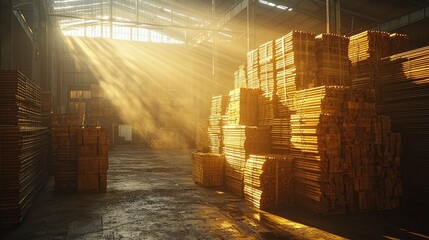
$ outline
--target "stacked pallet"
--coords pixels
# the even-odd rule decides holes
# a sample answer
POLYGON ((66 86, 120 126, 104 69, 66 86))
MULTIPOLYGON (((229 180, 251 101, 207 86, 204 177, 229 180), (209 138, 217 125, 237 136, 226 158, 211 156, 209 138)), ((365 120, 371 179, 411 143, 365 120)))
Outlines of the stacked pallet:
POLYGON ((260 87, 260 80, 259 76, 260 72, 259 63, 259 53, 258 48, 247 53, 247 87, 250 88, 255 89, 259 89, 260 87))
POLYGON ((381 63, 381 83, 383 106, 383 113, 391 117, 392 121, 392 129, 396 132, 400 132, 402 136, 402 143, 403 147, 402 162, 404 193, 405 199, 413 203, 426 204, 429 202, 429 179, 427 174, 429 167, 429 129, 428 125, 429 119, 429 72, 427 63, 429 58, 429 47, 425 47, 394 55, 383 59, 381 63))
POLYGON ((276 79, 277 85, 276 90, 279 101, 278 111, 280 117, 286 117, 289 113, 295 109, 294 100, 295 91, 315 86, 316 80, 316 66, 315 51, 315 35, 311 33, 307 33, 298 31, 293 31, 280 38, 275 40, 275 57, 276 79))
POLYGON ((247 69, 246 65, 240 65, 237 71, 234 72, 234 88, 246 88, 248 87, 247 80, 247 69))
POLYGON ((211 111, 209 119, 208 133, 209 141, 209 148, 211 153, 215 153, 219 154, 222 153, 222 127, 226 121, 225 117, 224 117, 229 98, 230 97, 221 95, 217 96, 213 96, 212 99, 211 111))
POLYGON ((224 153, 226 161, 225 166, 225 185, 227 189, 239 196, 243 196, 243 177, 246 160, 250 154, 262 154, 270 152, 270 131, 269 127, 236 126, 223 126, 224 142, 224 153))
POLYGON ((271 132, 271 139, 272 149, 274 153, 288 153, 290 149, 291 131, 290 118, 274 118, 272 127, 271 132))
POLYGON ((108 153, 108 136, 106 128, 96 127, 86 127, 77 130, 77 145, 78 149, 77 160, 77 192, 105 192, 107 185, 108 153))
POLYGON ((250 155, 246 163, 244 171, 244 195, 246 200, 254 206, 260 209, 266 210, 267 209, 274 209, 279 207, 292 206, 294 201, 293 196, 292 173, 292 157, 281 155, 271 155, 250 155))
POLYGON ((331 85, 346 86, 351 86, 350 77, 350 61, 348 55, 349 40, 347 37, 334 34, 328 34, 324 33, 316 36, 316 51, 317 73, 317 86, 331 85))
POLYGON ((0 228, 7 228, 15 226, 20 223, 32 204, 36 197, 38 192, 42 188, 47 176, 46 150, 47 138, 47 128, 42 126, 42 118, 41 89, 18 71, 1 71, 0 74, 0 182, 0 228))
POLYGON ((228 125, 237 125, 256 126, 258 121, 258 96, 260 93, 260 89, 252 89, 241 88, 235 89, 230 91, 229 96, 229 102, 226 113, 228 120, 228 125))
POLYGON ((224 181, 224 170, 225 160, 224 156, 218 154, 208 153, 192 152, 192 171, 193 179, 195 183, 201 186, 222 186, 224 181))

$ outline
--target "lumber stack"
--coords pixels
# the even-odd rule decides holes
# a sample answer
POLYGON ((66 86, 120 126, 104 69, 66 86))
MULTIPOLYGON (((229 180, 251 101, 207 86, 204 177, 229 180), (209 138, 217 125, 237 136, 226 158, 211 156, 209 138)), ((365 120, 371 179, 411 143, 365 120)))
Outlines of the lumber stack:
MULTIPOLYGON (((58 122, 52 126, 52 147, 54 167, 55 190, 62 192, 102 192, 106 191, 107 183, 108 155, 108 138, 107 129, 102 127, 98 127, 81 126, 75 121, 73 126, 70 122, 58 122)), ((68 119, 67 117, 63 116, 62 119, 68 119)), ((69 119, 75 120, 72 116, 69 119)))
POLYGON ((350 181, 345 183, 346 197, 348 204, 349 211, 368 211, 376 209, 376 204, 377 186, 375 185, 376 175, 376 168, 377 168, 374 149, 375 139, 380 136, 375 136, 374 125, 376 121, 375 97, 370 90, 363 91, 354 89, 350 89, 345 95, 343 100, 344 104, 344 112, 342 122, 342 127, 344 155, 344 163, 350 167, 347 171, 350 175, 350 181))
POLYGON ((276 155, 271 154, 267 155, 250 155, 246 163, 244 171, 244 196, 247 201, 257 208, 265 210, 270 209, 274 209, 279 207, 292 206, 294 201, 293 196, 292 173, 292 157, 283 155, 276 155))
POLYGON ((392 55, 407 51, 409 46, 409 39, 407 35, 405 34, 391 33, 389 36, 389 56, 392 55))
POLYGON ((378 84, 380 77, 380 62, 381 58, 400 52, 406 51, 408 47, 408 37, 403 34, 391 34, 386 32, 374 31, 366 31, 350 37, 349 53, 349 57, 352 63, 351 72, 353 88, 362 89, 375 89, 377 93, 377 101, 379 101, 380 97, 379 95, 381 90, 378 84))
POLYGON ((260 93, 260 89, 252 89, 241 88, 235 89, 230 91, 229 96, 229 102, 226 113, 228 120, 228 125, 237 125, 256 126, 258 121, 258 96, 260 93))
POLYGON ((82 115, 78 114, 54 114, 51 119, 52 119, 51 125, 52 127, 57 126, 84 126, 85 124, 85 119, 82 115))
POLYGON ((0 186, 0 228, 9 228, 18 225, 22 220, 34 201, 39 191, 43 186, 47 177, 46 147, 47 141, 47 128, 43 127, 42 116, 42 93, 40 87, 28 79, 18 71, 0 71, 0 186))
POLYGON ((429 71, 428 67, 429 51, 429 47, 425 47, 401 53, 384 58, 381 63, 381 83, 383 106, 382 104, 383 113, 391 117, 393 131, 401 133, 403 152, 401 161, 404 184, 404 196, 405 200, 415 203, 422 203, 427 204, 429 201, 429 179, 427 174, 429 167, 429 129, 428 125, 429 119, 429 71))
POLYGON ((194 182, 199 185, 208 187, 211 186, 222 186, 224 181, 224 170, 225 160, 224 156, 219 154, 208 153, 192 152, 192 173, 194 182))
POLYGON ((364 212, 379 209, 390 209, 398 207, 402 189, 399 170, 401 138, 399 134, 391 132, 390 118, 386 116, 380 116, 376 115, 375 98, 372 90, 363 91, 340 86, 324 86, 298 91, 296 95, 297 112, 291 116, 291 152, 295 158, 293 171, 295 182, 295 195, 298 205, 322 213, 341 213, 346 211, 357 212, 364 212))
POLYGON ((264 93, 258 95, 258 114, 257 125, 260 126, 272 126, 274 117, 277 115, 277 98, 275 97, 274 99, 270 100, 269 99, 264 93))
POLYGON ((275 88, 276 88, 275 78, 274 51, 274 41, 270 41, 258 47, 259 55, 260 81, 261 95, 258 96, 258 126, 271 126, 274 116, 277 115, 277 107, 276 100, 277 100, 275 88))
POLYGON ((71 125, 52 125, 52 142, 53 162, 54 168, 55 190, 63 192, 77 192, 77 170, 78 148, 78 136, 77 134, 81 126, 71 125))
POLYGON ((247 53, 247 87, 253 89, 260 89, 260 78, 259 57, 259 53, 258 49, 255 49, 247 53))
POLYGON ((278 111, 280 117, 286 117, 290 111, 295 110, 294 99, 295 91, 315 86, 316 82, 316 73, 315 44, 315 34, 298 31, 293 31, 280 38, 275 40, 275 57, 276 79, 277 86, 276 90, 279 101, 278 111))
POLYGON ((323 33, 316 37, 316 51, 317 73, 317 86, 331 85, 344 86, 351 86, 350 77, 350 62, 348 54, 349 42, 348 38, 340 35, 323 33))
POLYGON ((223 116, 225 115, 227 104, 228 106, 229 97, 220 95, 218 96, 213 96, 212 99, 211 111, 210 113, 208 130, 209 144, 209 148, 211 153, 218 153, 216 154, 222 153, 222 127, 226 120, 223 116))
POLYGON ((85 127, 77 130, 77 145, 78 149, 77 160, 77 192, 105 192, 107 185, 108 155, 108 145, 109 147, 107 129, 100 127, 85 127))
POLYGON ((226 161, 225 166, 225 185, 227 189, 239 196, 243 196, 243 173, 247 157, 251 154, 262 154, 270 152, 270 131, 269 127, 241 126, 223 126, 224 141, 224 153, 226 161))
POLYGON ((247 68, 245 64, 241 65, 240 65, 237 71, 234 72, 234 88, 246 88, 248 87, 247 78, 247 68))
POLYGON ((272 127, 271 132, 271 137, 272 151, 275 153, 288 153, 290 149, 291 131, 290 118, 274 118, 272 127))
POLYGON ((274 68, 275 70, 274 61, 274 54, 275 56, 274 49, 275 51, 274 44, 274 40, 272 40, 259 46, 258 48, 260 75, 260 87, 262 91, 262 94, 270 100, 272 100, 275 93, 275 83, 274 68))
POLYGON ((291 150, 295 159, 294 164, 293 173, 295 181, 295 195, 297 205, 304 207, 316 212, 325 213, 332 213, 345 212, 345 195, 343 187, 344 178, 343 180, 344 171, 341 161, 341 131, 340 127, 341 119, 341 108, 344 92, 344 87, 330 87, 322 86, 296 92, 296 114, 291 115, 291 150))
POLYGON ((376 174, 375 181, 377 193, 376 196, 376 206, 377 210, 392 209, 399 207, 399 201, 403 191, 403 187, 400 174, 401 150, 402 148, 401 133, 393 133, 391 130, 391 118, 387 116, 382 115, 376 117, 374 123, 373 128, 375 131, 375 156, 376 174))

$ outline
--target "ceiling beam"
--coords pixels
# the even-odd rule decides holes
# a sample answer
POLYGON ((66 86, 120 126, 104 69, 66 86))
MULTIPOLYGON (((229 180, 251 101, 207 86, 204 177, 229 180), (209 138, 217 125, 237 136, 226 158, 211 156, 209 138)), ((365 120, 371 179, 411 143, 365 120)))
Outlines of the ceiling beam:
POLYGON ((24 31, 31 42, 34 42, 34 38, 32 29, 30 27, 25 19, 21 13, 15 10, 13 10, 13 13, 17 19, 21 26, 24 31))
POLYGON ((394 19, 385 23, 379 24, 373 29, 375 29, 383 31, 391 31, 405 26, 424 19, 429 17, 429 6, 428 6, 412 12, 411 12, 400 17, 394 19))
POLYGON ((216 22, 216 27, 219 28, 223 27, 223 26, 236 16, 238 15, 247 8, 248 4, 248 0, 242 0, 238 2, 232 7, 223 14, 216 22))
MULTIPOLYGON (((376 23, 383 22, 380 19, 369 16, 352 10, 347 9, 343 7, 341 7, 341 11, 349 14, 352 15, 369 20, 373 22, 378 22, 376 23)), ((323 0, 312 0, 312 1, 324 6, 326 6, 326 2, 323 0)))

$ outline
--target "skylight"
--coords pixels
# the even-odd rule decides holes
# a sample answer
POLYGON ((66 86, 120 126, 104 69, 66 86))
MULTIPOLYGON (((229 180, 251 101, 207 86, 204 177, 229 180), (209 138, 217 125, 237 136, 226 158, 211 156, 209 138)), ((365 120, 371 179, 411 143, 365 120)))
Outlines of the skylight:
POLYGON ((267 6, 276 8, 281 10, 288 11, 289 11, 289 12, 293 10, 293 8, 288 7, 284 5, 278 4, 264 0, 259 0, 259 3, 263 4, 267 6))

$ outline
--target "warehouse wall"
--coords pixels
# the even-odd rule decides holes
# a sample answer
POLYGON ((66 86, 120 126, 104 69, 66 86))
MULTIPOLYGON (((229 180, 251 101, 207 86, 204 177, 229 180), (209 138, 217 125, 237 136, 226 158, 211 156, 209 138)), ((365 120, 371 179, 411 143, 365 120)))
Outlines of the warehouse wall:
MULTIPOLYGON (((74 38, 68 37, 66 41, 68 47, 61 57, 61 84, 62 94, 61 101, 64 109, 66 105, 68 96, 68 90, 73 87, 81 87, 93 83, 98 83, 116 108, 119 116, 123 122, 131 124, 137 132, 145 136, 156 134, 160 128, 175 128, 190 142, 194 141, 196 121, 200 112, 208 111, 209 105, 205 96, 215 94, 218 88, 225 87, 223 82, 214 83, 211 77, 211 50, 206 47, 195 47, 180 45, 118 41, 106 39, 74 38)), ((232 76, 222 78, 231 82, 232 76)), ((231 70, 237 66, 230 66, 231 70)))

